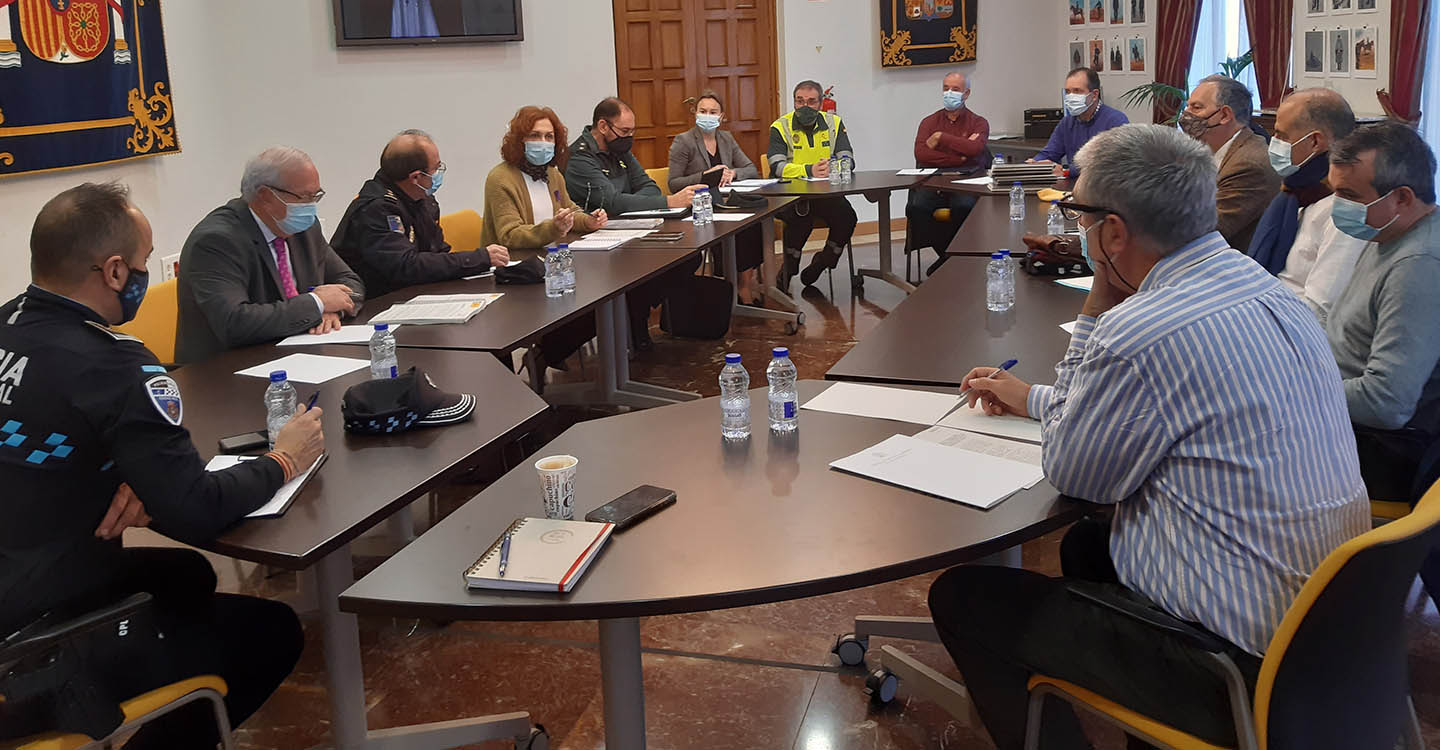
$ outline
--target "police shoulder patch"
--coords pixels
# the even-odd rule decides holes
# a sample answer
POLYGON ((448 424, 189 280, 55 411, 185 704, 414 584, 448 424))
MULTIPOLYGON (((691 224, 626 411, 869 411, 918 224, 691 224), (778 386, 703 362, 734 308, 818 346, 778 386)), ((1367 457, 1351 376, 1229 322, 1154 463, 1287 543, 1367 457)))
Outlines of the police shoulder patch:
POLYGON ((146 394, 153 404, 164 418, 173 425, 180 426, 183 416, 183 406, 179 388, 175 381, 167 375, 150 378, 145 383, 146 394))
POLYGON ((116 341, 126 341, 144 344, 140 339, 117 331, 109 327, 93 321, 86 321, 87 324, 96 330, 102 332, 116 341))
POLYGON ((402 221, 400 217, 395 215, 388 215, 386 218, 390 231, 404 234, 404 229, 402 221))

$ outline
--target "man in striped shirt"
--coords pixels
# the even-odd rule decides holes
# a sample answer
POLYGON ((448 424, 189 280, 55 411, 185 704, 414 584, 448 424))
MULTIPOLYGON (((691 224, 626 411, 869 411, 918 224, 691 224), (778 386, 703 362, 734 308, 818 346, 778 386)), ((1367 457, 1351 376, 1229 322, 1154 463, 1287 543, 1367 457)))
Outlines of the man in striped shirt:
MULTIPOLYGON (((1114 507, 1113 523, 1091 520, 1075 525, 1062 544, 1062 580, 1008 568, 962 567, 947 572, 933 585, 929 602, 942 639, 964 675, 973 699, 999 749, 1023 747, 1027 677, 1037 672, 1068 680, 1218 745, 1236 742, 1226 691, 1201 654, 1154 629, 1069 592, 1070 582, 1083 578, 1206 629, 1234 645, 1230 654, 1252 685, 1272 633, 1311 572, 1332 549, 1368 528, 1368 509, 1338 370, 1314 315, 1289 290, 1215 232, 1215 166, 1208 150, 1169 128, 1133 124, 1097 135, 1079 154, 1082 171, 1071 206, 1096 277, 1052 386, 1031 386, 992 368, 978 368, 965 379, 987 412, 1026 415, 1042 421, 1044 466, 1049 482, 1066 495, 1114 507)), ((1047 748, 1088 748, 1074 715, 1052 701, 1045 732, 1047 748)))

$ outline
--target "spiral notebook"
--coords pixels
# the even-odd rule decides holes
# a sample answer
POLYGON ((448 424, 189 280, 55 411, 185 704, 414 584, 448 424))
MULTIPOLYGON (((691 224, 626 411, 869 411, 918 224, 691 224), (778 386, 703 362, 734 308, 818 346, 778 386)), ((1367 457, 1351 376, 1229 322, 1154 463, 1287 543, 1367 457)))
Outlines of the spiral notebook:
POLYGON ((468 588, 569 592, 610 537, 615 524, 555 519, 521 518, 511 524, 464 574, 468 588), (502 543, 507 533, 512 536, 505 575, 501 578, 499 571, 502 543))

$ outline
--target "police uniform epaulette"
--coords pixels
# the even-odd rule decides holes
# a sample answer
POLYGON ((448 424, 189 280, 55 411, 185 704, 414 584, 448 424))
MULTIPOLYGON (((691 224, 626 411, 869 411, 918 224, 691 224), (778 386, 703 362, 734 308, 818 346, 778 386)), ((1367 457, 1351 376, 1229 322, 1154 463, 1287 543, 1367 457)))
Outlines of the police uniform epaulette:
POLYGON ((387 188, 384 194, 384 198, 398 203, 399 199, 392 189, 387 188))
POLYGON ((123 342, 126 341, 138 343, 143 346, 144 342, 140 339, 130 335, 116 331, 109 327, 96 322, 87 320, 86 324, 97 330, 102 332, 109 336, 114 340, 123 342))

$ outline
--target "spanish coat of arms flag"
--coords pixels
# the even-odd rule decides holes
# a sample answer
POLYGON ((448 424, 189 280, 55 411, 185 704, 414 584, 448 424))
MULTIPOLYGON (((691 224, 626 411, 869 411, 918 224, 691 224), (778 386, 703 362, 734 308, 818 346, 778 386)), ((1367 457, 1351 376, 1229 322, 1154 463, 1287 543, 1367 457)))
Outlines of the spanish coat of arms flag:
POLYGON ((0 177, 179 152, 159 0, 0 0, 0 177))

